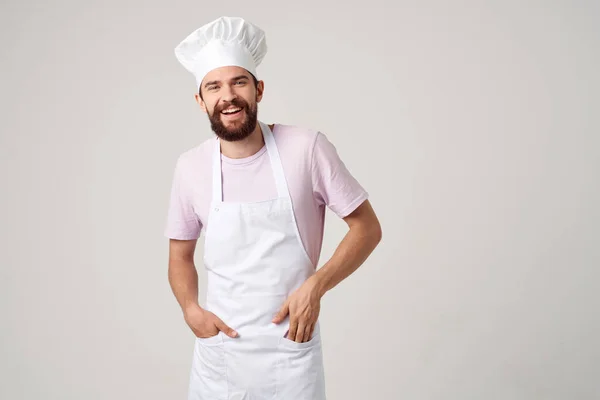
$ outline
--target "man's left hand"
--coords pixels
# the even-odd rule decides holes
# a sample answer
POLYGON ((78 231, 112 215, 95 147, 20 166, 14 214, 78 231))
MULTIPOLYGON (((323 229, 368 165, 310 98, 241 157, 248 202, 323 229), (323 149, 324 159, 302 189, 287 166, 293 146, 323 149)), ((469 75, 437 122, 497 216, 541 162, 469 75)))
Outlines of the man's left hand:
POLYGON ((294 292, 288 297, 283 305, 272 321, 277 324, 282 322, 289 313, 290 317, 290 323, 288 335, 288 339, 300 343, 309 341, 312 336, 315 324, 318 318, 320 310, 320 301, 322 296, 319 290, 315 276, 313 276, 308 279, 294 292))

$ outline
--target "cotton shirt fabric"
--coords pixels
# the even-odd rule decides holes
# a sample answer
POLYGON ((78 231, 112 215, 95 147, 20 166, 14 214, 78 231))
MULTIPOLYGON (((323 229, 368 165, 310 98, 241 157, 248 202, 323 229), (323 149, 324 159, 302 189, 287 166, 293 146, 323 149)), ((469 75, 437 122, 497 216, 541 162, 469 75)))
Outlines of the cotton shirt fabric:
MULTIPOLYGON (((288 186, 301 240, 315 268, 320 256, 326 207, 341 218, 346 217, 368 198, 368 193, 352 175, 339 156, 335 147, 324 134, 318 131, 289 125, 275 124, 272 131, 279 152, 288 186)), ((198 239, 203 229, 207 224, 212 195, 212 157, 216 138, 211 138, 180 154, 175 164, 168 211, 164 235, 169 238, 183 240, 198 239)), ((274 199, 278 196, 270 161, 265 145, 256 154, 245 158, 234 159, 221 155, 222 162, 223 202, 256 202, 274 199)))

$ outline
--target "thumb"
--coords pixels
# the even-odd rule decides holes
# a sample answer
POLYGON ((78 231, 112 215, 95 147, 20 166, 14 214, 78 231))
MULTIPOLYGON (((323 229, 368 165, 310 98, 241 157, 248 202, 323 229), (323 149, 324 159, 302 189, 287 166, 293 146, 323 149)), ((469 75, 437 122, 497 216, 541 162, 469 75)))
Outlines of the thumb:
POLYGON ((219 330, 224 332, 227 336, 229 336, 233 338, 238 336, 238 333, 223 322, 222 320, 217 317, 215 324, 215 325, 219 330))
POLYGON ((287 300, 273 319, 272 322, 277 323, 279 323, 285 319, 289 312, 289 304, 287 300))

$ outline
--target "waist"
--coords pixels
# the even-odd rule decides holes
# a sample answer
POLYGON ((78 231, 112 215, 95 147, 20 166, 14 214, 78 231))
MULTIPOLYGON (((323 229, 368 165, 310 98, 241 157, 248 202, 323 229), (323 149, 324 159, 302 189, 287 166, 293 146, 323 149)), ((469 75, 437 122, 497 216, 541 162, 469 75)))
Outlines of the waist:
POLYGON ((227 296, 233 298, 258 298, 268 296, 284 296, 290 294, 299 287, 311 276, 315 273, 315 269, 304 266, 292 266, 272 265, 268 263, 261 263, 256 265, 247 266, 222 264, 217 267, 206 265, 207 273, 207 295, 227 296))
POLYGON ((217 293, 209 291, 206 298, 206 309, 212 312, 220 318, 226 324, 237 330, 247 327, 257 328, 267 328, 272 324, 272 320, 283 305, 287 298, 287 294, 266 294, 262 295, 258 294, 236 296, 228 294, 217 293))

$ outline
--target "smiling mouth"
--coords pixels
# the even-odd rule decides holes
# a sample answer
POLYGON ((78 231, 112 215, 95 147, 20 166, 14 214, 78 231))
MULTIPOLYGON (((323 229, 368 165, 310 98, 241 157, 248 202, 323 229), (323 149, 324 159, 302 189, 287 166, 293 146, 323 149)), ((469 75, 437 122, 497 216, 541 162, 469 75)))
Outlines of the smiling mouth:
POLYGON ((232 108, 225 110, 221 111, 221 114, 226 115, 234 115, 242 111, 242 108, 232 108))

